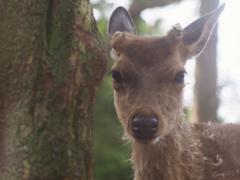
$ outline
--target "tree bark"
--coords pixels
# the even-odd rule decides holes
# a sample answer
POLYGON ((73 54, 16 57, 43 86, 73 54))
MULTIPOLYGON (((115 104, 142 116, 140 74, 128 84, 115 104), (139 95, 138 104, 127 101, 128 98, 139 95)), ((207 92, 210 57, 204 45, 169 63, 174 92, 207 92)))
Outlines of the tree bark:
POLYGON ((93 104, 95 100, 95 95, 106 68, 106 60, 104 56, 104 47, 92 13, 92 9, 88 0, 26 0, 20 1, 10 0, 8 1, 0 1, 0 123, 0 180, 8 180, 30 180, 36 179, 49 180, 62 179, 66 180, 77 179, 93 179, 93 135, 92 131, 93 119, 93 104))
MULTIPOLYGON (((200 122, 207 122, 209 121, 214 122, 218 122, 217 111, 219 102, 217 94, 217 60, 216 62, 217 54, 217 41, 218 43, 217 34, 217 26, 216 26, 209 41, 202 54, 197 59, 196 64, 195 77, 194 102, 193 108, 191 112, 190 118, 193 123, 200 122)), ((203 15, 217 8, 220 0, 202 0, 200 12, 202 16, 203 15)))

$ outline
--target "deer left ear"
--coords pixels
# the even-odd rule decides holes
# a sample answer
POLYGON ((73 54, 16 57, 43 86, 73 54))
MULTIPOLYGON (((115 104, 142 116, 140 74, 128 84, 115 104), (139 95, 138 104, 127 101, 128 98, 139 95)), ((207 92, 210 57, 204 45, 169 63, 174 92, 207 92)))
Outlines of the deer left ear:
POLYGON ((111 16, 108 26, 108 34, 112 37, 117 31, 124 32, 128 32, 132 34, 136 34, 136 32, 134 24, 130 15, 126 9, 122 7, 119 7, 115 9, 111 16))
POLYGON ((224 9, 225 5, 225 3, 224 3, 215 10, 205 15, 193 22, 185 28, 183 30, 183 37, 181 45, 181 51, 184 58, 184 59, 188 59, 194 56, 196 56, 200 54, 203 50, 206 45, 218 19, 218 18, 224 9))

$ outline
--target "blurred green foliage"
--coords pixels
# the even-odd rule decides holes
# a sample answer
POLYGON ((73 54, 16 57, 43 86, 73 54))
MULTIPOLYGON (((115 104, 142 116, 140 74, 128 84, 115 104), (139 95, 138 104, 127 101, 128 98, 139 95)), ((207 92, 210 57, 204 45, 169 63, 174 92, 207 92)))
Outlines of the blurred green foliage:
MULTIPOLYGON (((122 140, 123 130, 122 126, 118 120, 116 112, 113 101, 113 89, 111 84, 112 82, 111 76, 108 76, 110 69, 114 62, 111 58, 108 61, 108 67, 105 75, 99 88, 94 109, 94 125, 93 129, 94 135, 94 180, 123 180, 132 179, 132 171, 131 164, 129 160, 131 153, 131 149, 130 144, 127 144, 122 140)), ((112 8, 112 4, 108 3, 104 0, 100 0, 94 4, 93 3, 93 8, 99 13, 99 17, 97 21, 100 33, 101 33, 105 42, 109 41, 107 31, 108 17, 106 17, 106 10, 112 8)))
POLYGON ((95 163, 94 174, 95 180, 125 180, 130 178, 132 173, 130 161, 126 161, 130 158, 131 149, 129 144, 124 145, 124 141, 121 139, 123 132, 122 127, 117 117, 113 102, 113 89, 111 86, 111 77, 106 75, 104 78, 98 93, 94 110, 94 159, 95 163))

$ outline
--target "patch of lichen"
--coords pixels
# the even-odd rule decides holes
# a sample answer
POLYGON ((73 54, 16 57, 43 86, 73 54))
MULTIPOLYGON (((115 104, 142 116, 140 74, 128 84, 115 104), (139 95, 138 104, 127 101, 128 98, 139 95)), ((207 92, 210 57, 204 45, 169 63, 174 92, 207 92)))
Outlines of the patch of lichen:
MULTIPOLYGON (((66 120, 68 117, 67 112, 62 109, 62 108, 58 106, 53 107, 51 103, 46 107, 48 109, 49 113, 46 118, 47 119, 42 119, 42 122, 38 124, 36 130, 32 139, 35 144, 34 152, 31 157, 34 163, 31 169, 33 179, 39 177, 40 174, 42 178, 47 180, 66 177, 70 177, 72 175, 67 173, 69 163, 68 162, 69 155, 68 154, 68 148, 71 149, 68 145, 68 141, 71 141, 71 138, 70 138, 66 128, 67 124, 66 125, 66 120)), ((58 102, 62 102, 61 98, 58 102)))
MULTIPOLYGON (((35 124, 35 129, 32 135, 27 139, 25 144, 29 145, 31 148, 29 149, 31 156, 29 159, 29 163, 31 164, 31 170, 30 179, 42 179, 46 180, 57 179, 65 179, 66 176, 70 179, 73 179, 74 173, 72 172, 69 173, 69 169, 74 170, 74 158, 77 159, 74 155, 78 154, 74 150, 74 145, 71 131, 70 130, 71 126, 68 121, 69 117, 69 110, 71 110, 71 107, 63 107, 63 101, 62 96, 56 95, 53 88, 49 91, 47 103, 45 108, 43 104, 36 107, 38 112, 40 108, 45 109, 46 114, 40 114, 36 123, 35 124)), ((81 151, 81 149, 78 150, 81 151)))

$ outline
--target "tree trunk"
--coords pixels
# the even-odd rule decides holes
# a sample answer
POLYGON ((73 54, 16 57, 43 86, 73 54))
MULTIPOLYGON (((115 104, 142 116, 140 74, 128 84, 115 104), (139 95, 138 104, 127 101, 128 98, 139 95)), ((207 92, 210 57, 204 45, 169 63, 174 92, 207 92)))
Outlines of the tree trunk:
POLYGON ((31 180, 36 179, 49 180, 62 179, 66 180, 77 179, 93 179, 93 142, 92 124, 93 108, 96 92, 106 68, 106 61, 104 55, 103 44, 92 13, 92 9, 88 0, 26 0, 20 1, 10 0, 8 1, 0 1, 0 123, 0 180, 8 180, 31 180))
MULTIPOLYGON (((218 121, 217 115, 217 111, 219 102, 217 94, 217 64, 216 60, 217 56, 217 26, 216 26, 208 43, 203 52, 197 60, 196 63, 195 79, 194 102, 193 108, 191 114, 191 118, 190 118, 193 123, 198 122, 207 122, 209 121, 214 122, 218 121)), ((201 16, 217 8, 218 4, 219 4, 219 0, 202 0, 201 9, 200 8, 201 16)))

